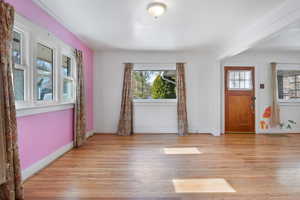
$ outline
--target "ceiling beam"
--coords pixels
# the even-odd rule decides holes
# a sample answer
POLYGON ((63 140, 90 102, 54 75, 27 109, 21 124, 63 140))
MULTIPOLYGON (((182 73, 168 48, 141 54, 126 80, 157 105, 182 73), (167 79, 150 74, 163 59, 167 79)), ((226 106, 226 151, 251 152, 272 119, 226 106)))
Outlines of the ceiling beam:
POLYGON ((272 35, 277 33, 286 27, 300 20, 300 0, 286 0, 282 5, 268 13, 254 24, 248 26, 248 28, 239 33, 233 37, 234 38, 225 44, 220 52, 219 60, 236 55, 252 47, 256 44, 272 35))

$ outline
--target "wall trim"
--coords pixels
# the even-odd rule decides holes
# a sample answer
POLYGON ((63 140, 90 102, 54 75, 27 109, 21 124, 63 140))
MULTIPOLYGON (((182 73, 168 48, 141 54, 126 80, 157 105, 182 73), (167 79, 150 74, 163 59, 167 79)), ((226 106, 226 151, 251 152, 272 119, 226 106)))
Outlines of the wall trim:
POLYGON ((22 180, 24 181, 31 177, 35 174, 43 169, 63 155, 67 152, 71 150, 73 147, 73 141, 61 147, 57 150, 44 158, 38 161, 29 167, 23 170, 22 171, 22 180))
POLYGON ((89 138, 95 134, 95 131, 93 130, 89 130, 91 131, 87 131, 86 136, 86 138, 89 138))
POLYGON ((50 112, 60 111, 62 110, 73 109, 74 107, 74 103, 65 103, 67 104, 49 105, 43 105, 35 106, 23 107, 17 108, 17 117, 21 117, 26 116, 40 114, 50 112))

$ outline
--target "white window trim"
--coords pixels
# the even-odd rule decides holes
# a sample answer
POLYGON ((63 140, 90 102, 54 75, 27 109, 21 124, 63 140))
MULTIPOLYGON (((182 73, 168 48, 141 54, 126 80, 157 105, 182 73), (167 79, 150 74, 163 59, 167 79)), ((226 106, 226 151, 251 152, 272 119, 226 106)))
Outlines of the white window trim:
POLYGON ((61 59, 59 68, 60 84, 60 96, 59 98, 61 102, 66 103, 73 103, 75 102, 76 92, 76 72, 77 74, 76 67, 76 61, 73 49, 68 48, 64 47, 61 49, 60 59, 61 59), (64 97, 63 88, 63 84, 65 79, 67 79, 73 82, 73 98, 68 100, 65 100, 64 97), (61 73, 62 61, 62 56, 66 56, 70 58, 71 60, 71 76, 64 76, 62 72, 61 73))
POLYGON ((74 108, 76 85, 75 77, 76 73, 76 64, 75 60, 74 49, 54 36, 45 29, 29 21, 16 13, 14 31, 21 33, 22 38, 21 39, 21 58, 22 56, 21 65, 15 65, 15 68, 24 70, 24 101, 16 101, 17 116, 20 117, 24 116, 69 109, 74 108), (36 83, 37 73, 36 69, 37 47, 38 43, 47 46, 53 50, 53 100, 49 101, 37 101, 36 83), (63 101, 63 97, 62 84, 63 78, 60 73, 62 61, 61 58, 63 54, 71 58, 72 66, 72 76, 74 84, 73 91, 74 99, 67 101, 63 101))
POLYGON ((58 61, 57 57, 59 53, 58 54, 58 49, 56 45, 51 43, 50 41, 43 40, 41 39, 37 39, 35 43, 34 61, 33 68, 33 80, 34 82, 33 87, 33 91, 34 103, 37 105, 49 105, 58 104, 59 101, 58 96, 58 75, 57 71, 58 65, 58 61), (42 101, 38 100, 37 93, 37 83, 36 85, 37 78, 38 76, 36 63, 37 59, 37 52, 36 52, 38 44, 40 44, 52 49, 53 53, 53 57, 52 76, 52 100, 44 100, 42 101))
POLYGON ((63 103, 65 104, 49 105, 42 105, 36 106, 38 105, 33 105, 29 106, 27 105, 24 107, 19 107, 17 110, 17 117, 21 117, 26 116, 40 114, 44 113, 57 111, 66 110, 74 108, 74 103, 63 103))
POLYGON ((20 42, 21 48, 21 64, 14 64, 14 68, 16 69, 23 70, 24 72, 24 100, 22 101, 16 101, 16 104, 18 104, 22 105, 28 103, 30 99, 29 94, 29 81, 28 83, 29 77, 29 54, 28 56, 29 42, 28 44, 29 35, 28 33, 17 26, 14 26, 13 30, 21 35, 21 44, 20 42))
POLYGON ((177 103, 177 99, 134 99, 133 101, 134 105, 141 105, 150 104, 154 105, 163 104, 163 105, 168 104, 172 104, 176 105, 177 103))
POLYGON ((176 63, 172 64, 173 63, 167 64, 162 63, 162 64, 157 63, 151 64, 152 63, 147 63, 145 64, 134 64, 133 71, 151 71, 149 70, 157 71, 172 70, 176 70, 176 63))
POLYGON ((278 64, 276 72, 276 94, 278 102, 280 106, 300 106, 300 99, 293 99, 287 100, 279 99, 278 88, 278 84, 277 75, 278 71, 300 71, 300 65, 296 64, 278 64))

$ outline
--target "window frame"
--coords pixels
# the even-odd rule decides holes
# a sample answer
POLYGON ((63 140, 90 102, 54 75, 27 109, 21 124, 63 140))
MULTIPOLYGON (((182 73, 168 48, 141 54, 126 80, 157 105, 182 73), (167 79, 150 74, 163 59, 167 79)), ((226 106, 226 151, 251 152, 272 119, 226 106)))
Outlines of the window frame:
POLYGON ((58 89, 57 78, 58 80, 57 71, 58 66, 57 55, 58 55, 57 50, 58 50, 57 46, 50 41, 39 38, 35 42, 34 54, 33 73, 33 100, 34 104, 39 105, 51 105, 56 104, 59 102, 58 95, 58 89), (38 100, 37 95, 37 85, 36 83, 38 76, 36 61, 37 61, 37 48, 38 44, 40 44, 49 48, 52 49, 53 53, 52 58, 53 56, 52 76, 52 100, 38 100))
MULTIPOLYGON (((134 64, 132 72, 137 71, 163 71, 172 70, 176 71, 176 63, 156 63, 150 64, 152 63, 148 63, 142 64, 144 63, 137 63, 139 64, 134 64)), ((172 104, 177 103, 178 96, 176 94, 176 99, 137 99, 133 98, 133 103, 136 104, 154 103, 157 104, 163 104, 167 103, 168 104, 172 104)))
POLYGON ((59 80, 60 87, 59 85, 60 93, 59 91, 60 96, 59 98, 61 102, 66 103, 73 103, 75 102, 76 94, 76 71, 77 73, 76 66, 76 60, 73 49, 65 47, 63 47, 61 48, 60 57, 59 76, 60 82, 59 80), (73 82, 73 86, 72 90, 73 96, 71 99, 64 99, 64 93, 63 89, 64 85, 63 86, 64 82, 65 79, 69 80, 73 82), (63 62, 63 56, 66 56, 70 58, 71 60, 71 76, 64 76, 64 75, 61 70, 62 70, 63 62))
POLYGON ((21 53, 20 51, 21 57, 21 62, 20 64, 16 63, 12 63, 12 73, 14 73, 14 69, 21 70, 24 72, 24 100, 15 100, 16 106, 20 106, 28 104, 30 100, 30 89, 29 84, 30 76, 29 78, 30 73, 29 56, 29 42, 30 40, 29 33, 22 28, 21 28, 17 25, 16 24, 13 28, 13 31, 19 33, 21 37, 21 41, 20 43, 21 49, 20 47, 21 53))
MULTIPOLYGON (((20 15, 16 14, 15 19, 15 23, 13 29, 17 31, 22 33, 23 38, 21 38, 22 42, 22 66, 20 65, 17 67, 26 67, 24 74, 24 85, 25 89, 24 93, 24 101, 15 101, 17 114, 17 117, 21 117, 31 115, 69 109, 74 108, 75 98, 76 100, 76 95, 74 92, 74 99, 67 101, 63 101, 62 97, 61 85, 60 66, 60 62, 61 53, 66 49, 69 55, 74 58, 73 64, 74 74, 75 77, 76 66, 75 59, 74 48, 69 45, 65 42, 55 36, 44 28, 28 20, 20 15), (49 101, 37 101, 37 93, 36 89, 37 87, 36 83, 37 77, 36 61, 37 55, 37 44, 40 43, 52 49, 53 51, 53 100, 49 101)), ((76 91, 76 81, 74 77, 74 87, 74 91, 76 91)))
POLYGON ((295 64, 278 64, 276 71, 276 91, 277 101, 281 104, 298 104, 296 105, 300 104, 300 98, 298 99, 288 99, 290 100, 280 99, 279 96, 278 77, 278 71, 299 71, 300 74, 300 63, 299 65, 295 64))
MULTIPOLYGON (((230 91, 249 91, 253 90, 253 75, 251 70, 228 70, 227 78, 228 77, 229 77, 226 84, 227 84, 227 89, 230 91), (242 87, 236 88, 230 88, 230 82, 232 79, 230 79, 230 72, 233 72, 231 71, 238 72, 250 72, 250 77, 249 81, 250 85, 250 88, 240 88, 242 87)), ((244 82, 244 84, 247 79, 242 79, 238 78, 240 79, 238 79, 239 83, 241 83, 241 80, 245 81, 244 82)), ((234 79, 232 80, 237 81, 236 79, 234 79)))

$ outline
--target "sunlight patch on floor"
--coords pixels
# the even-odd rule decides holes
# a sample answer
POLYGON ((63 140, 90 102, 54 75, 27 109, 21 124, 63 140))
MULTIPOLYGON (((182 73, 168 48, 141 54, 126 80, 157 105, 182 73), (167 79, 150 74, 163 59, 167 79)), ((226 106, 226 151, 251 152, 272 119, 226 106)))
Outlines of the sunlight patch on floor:
POLYGON ((179 148, 181 147, 175 148, 176 147, 172 148, 164 148, 164 153, 167 154, 176 154, 180 155, 187 154, 200 154, 203 152, 200 152, 198 148, 194 147, 183 147, 179 148))
POLYGON ((173 179, 173 183, 175 190, 176 193, 232 193, 236 192, 232 187, 225 179, 217 178, 206 178, 202 179, 173 179))

